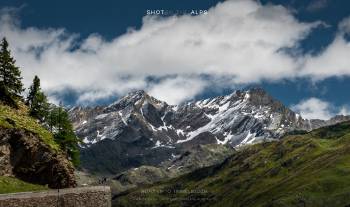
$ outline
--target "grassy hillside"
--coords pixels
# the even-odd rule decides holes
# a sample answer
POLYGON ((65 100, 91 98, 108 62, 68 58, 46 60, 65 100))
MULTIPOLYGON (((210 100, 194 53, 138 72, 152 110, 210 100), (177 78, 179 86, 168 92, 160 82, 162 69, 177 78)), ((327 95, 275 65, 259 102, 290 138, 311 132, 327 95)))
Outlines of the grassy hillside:
MULTIPOLYGON (((8 106, 0 104, 0 126, 8 128, 18 128, 25 129, 34 133, 38 134, 42 140, 52 148, 52 149, 59 150, 59 145, 54 141, 52 133, 51 133, 40 125, 35 119, 31 118, 28 114, 27 109, 22 103, 19 108, 21 109, 16 110, 8 106)), ((19 104, 21 104, 20 101, 19 104)))
POLYGON ((34 191, 47 190, 48 188, 44 186, 32 184, 25 182, 15 178, 9 177, 0 176, 0 194, 9 193, 23 192, 34 191))
MULTIPOLYGON (((11 108, 11 107, 0 104, 0 127, 11 128, 25 129, 39 135, 39 136, 43 141, 45 143, 55 150, 59 150, 59 145, 54 141, 53 136, 50 132, 41 126, 36 120, 32 118, 28 115, 27 109, 22 103, 18 110, 11 108)), ((10 177, 0 176, 0 194, 7 193, 21 192, 28 191, 34 191, 48 189, 47 187, 40 185, 31 184, 18 179, 10 177)))
POLYGON ((239 151, 229 158, 223 164, 201 169, 175 179, 133 191, 116 198, 114 204, 122 206, 242 206, 246 207, 253 206, 269 207, 276 206, 280 207, 287 206, 350 206, 350 122, 323 128, 301 135, 291 135, 278 142, 263 143, 247 147, 239 151))

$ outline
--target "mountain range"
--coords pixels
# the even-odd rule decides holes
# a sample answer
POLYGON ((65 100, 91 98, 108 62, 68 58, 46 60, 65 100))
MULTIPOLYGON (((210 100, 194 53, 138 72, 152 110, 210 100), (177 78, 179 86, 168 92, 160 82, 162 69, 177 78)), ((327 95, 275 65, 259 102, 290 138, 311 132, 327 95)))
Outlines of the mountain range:
POLYGON ((70 118, 73 123, 76 134, 83 140, 81 147, 81 158, 82 168, 94 173, 108 175, 114 175, 121 172, 144 165, 156 166, 173 159, 199 145, 212 144, 227 145, 237 149, 247 145, 279 139, 286 134, 303 131, 307 131, 349 120, 350 116, 337 116, 329 120, 311 120, 305 119, 285 106, 261 88, 254 88, 244 91, 237 90, 227 96, 222 96, 175 105, 170 105, 153 97, 141 90, 130 93, 108 106, 84 107, 75 107, 69 110, 70 118))

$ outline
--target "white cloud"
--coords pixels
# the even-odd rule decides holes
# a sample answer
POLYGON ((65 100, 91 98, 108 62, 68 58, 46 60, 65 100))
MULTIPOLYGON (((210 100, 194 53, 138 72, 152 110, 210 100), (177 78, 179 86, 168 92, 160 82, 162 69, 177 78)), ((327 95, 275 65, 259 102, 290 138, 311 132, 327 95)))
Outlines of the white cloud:
MULTIPOLYGON (((93 34, 84 40, 82 44, 77 46, 77 34, 69 34, 63 29, 54 29, 22 28, 19 21, 7 12, 2 12, 0 23, 0 35, 8 38, 18 63, 22 67, 26 85, 28 85, 35 74, 41 76, 43 88, 49 92, 71 88, 81 93, 80 101, 94 100, 115 94, 122 94, 132 89, 143 88, 158 94, 172 94, 173 88, 169 86, 178 80, 172 82, 168 79, 159 83, 164 92, 157 88, 157 82, 150 86, 145 79, 149 76, 160 77, 172 75, 176 77, 198 77, 203 74, 224 77, 232 83, 250 83, 257 82, 263 79, 270 80, 278 80, 282 78, 295 76, 295 72, 300 64, 299 60, 285 53, 283 49, 296 46, 318 23, 307 23, 299 22, 285 7, 269 5, 264 6, 254 0, 237 0, 222 2, 210 9, 207 15, 195 16, 186 15, 166 18, 144 17, 142 27, 138 30, 130 30, 125 34, 110 41, 106 41, 97 34, 93 34)), ((189 97, 201 92, 202 85, 195 87, 192 83, 181 84, 184 97, 189 97)), ((172 102, 184 100, 164 95, 159 95, 172 102)))
POLYGON ((350 115, 350 107, 348 106, 343 106, 340 108, 339 115, 345 115, 343 116, 350 115))
POLYGON ((316 56, 309 55, 301 56, 298 52, 299 41, 305 38, 312 29, 322 24, 321 22, 305 23, 296 19, 291 12, 282 6, 270 5, 262 5, 256 1, 250 0, 228 0, 215 6, 209 10, 207 15, 195 16, 184 15, 165 18, 144 16, 142 28, 135 30, 129 29, 127 33, 110 41, 106 41, 98 34, 92 34, 79 45, 78 34, 71 34, 61 28, 38 29, 33 27, 23 28, 19 20, 14 17, 11 10, 2 10, 0 17, 0 36, 7 36, 18 64, 23 70, 25 85, 29 85, 35 74, 41 76, 43 89, 51 94, 58 91, 63 91, 68 88, 77 91, 80 95, 78 103, 92 102, 97 100, 116 95, 122 95, 133 89, 143 89, 171 103, 176 103, 190 99, 213 83, 200 78, 203 74, 212 77, 211 81, 218 85, 230 85, 256 83, 262 80, 277 81, 284 78, 311 77, 318 80, 333 76, 339 76, 350 75, 350 46, 344 37, 350 30, 350 19, 346 19, 339 24, 339 31, 335 39, 323 52, 316 56), (157 82, 149 82, 148 77, 154 77, 162 80, 157 82), (285 52, 285 48, 293 48, 294 55, 285 52))
POLYGON ((330 113, 331 107, 329 103, 313 97, 306 100, 304 100, 299 103, 298 104, 291 107, 294 111, 298 112, 303 118, 310 119, 322 119, 324 120, 329 119, 333 116, 331 112, 330 113))
POLYGON ((149 89, 148 93, 153 96, 161 100, 167 100, 168 105, 169 104, 176 104, 191 99, 197 94, 203 90, 207 85, 206 84, 203 80, 199 78, 187 77, 175 77, 177 78, 172 78, 163 80, 158 84, 154 85, 149 89))
POLYGON ((310 119, 316 119, 327 120, 331 118, 336 115, 350 115, 350 112, 348 107, 347 106, 343 106, 339 108, 338 108, 334 106, 330 103, 326 101, 313 97, 311 97, 311 98, 303 100, 297 104, 292 106, 291 107, 292 110, 300 114, 303 118, 310 119))
POLYGON ((345 39, 345 35, 350 33, 350 17, 340 22, 338 28, 338 32, 334 40, 326 47, 324 51, 319 54, 315 56, 307 55, 305 58, 305 64, 300 72, 299 76, 309 76, 316 80, 321 80, 328 77, 335 76, 341 77, 342 76, 350 76, 350 60, 349 56, 350 52, 350 46, 349 42, 345 39))

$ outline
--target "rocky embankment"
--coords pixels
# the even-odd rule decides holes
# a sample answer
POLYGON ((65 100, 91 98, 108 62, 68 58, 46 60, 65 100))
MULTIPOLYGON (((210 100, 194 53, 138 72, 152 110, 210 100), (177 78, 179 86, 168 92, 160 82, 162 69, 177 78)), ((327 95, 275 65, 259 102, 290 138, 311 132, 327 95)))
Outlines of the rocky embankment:
POLYGON ((35 133, 22 129, 0 127, 0 176, 9 176, 16 177, 22 180, 32 183, 44 185, 47 185, 51 188, 62 188, 75 187, 76 183, 74 175, 74 169, 71 163, 68 161, 63 153, 53 149, 42 141, 35 133))

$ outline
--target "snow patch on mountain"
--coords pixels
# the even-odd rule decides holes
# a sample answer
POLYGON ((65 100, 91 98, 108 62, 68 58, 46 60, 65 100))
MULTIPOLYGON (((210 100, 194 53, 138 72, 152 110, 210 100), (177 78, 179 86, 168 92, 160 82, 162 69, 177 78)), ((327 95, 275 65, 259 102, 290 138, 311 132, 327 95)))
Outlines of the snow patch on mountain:
MULTIPOLYGON (((295 113, 273 98, 261 89, 253 89, 246 91, 236 91, 226 96, 222 96, 196 101, 174 106, 153 98, 143 91, 137 91, 129 94, 106 107, 101 107, 85 111, 80 106, 70 110, 71 117, 75 117, 77 121, 73 123, 78 136, 85 137, 83 142, 90 146, 107 138, 112 140, 123 139, 127 141, 146 136, 154 143, 154 147, 176 147, 181 145, 190 141, 196 143, 196 139, 205 133, 205 136, 212 136, 212 142, 219 144, 229 144, 233 146, 241 146, 258 142, 267 139, 278 139, 286 132, 298 129, 309 130, 326 124, 326 122, 321 120, 304 120, 300 115, 295 113)), ((211 142, 209 138, 207 142, 211 142)))

